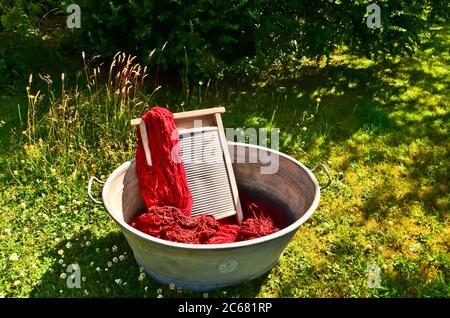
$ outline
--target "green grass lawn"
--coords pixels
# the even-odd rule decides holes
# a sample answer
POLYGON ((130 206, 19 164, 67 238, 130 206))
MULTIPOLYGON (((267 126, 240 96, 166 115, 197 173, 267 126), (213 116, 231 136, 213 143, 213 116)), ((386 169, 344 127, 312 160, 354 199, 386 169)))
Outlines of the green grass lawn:
MULTIPOLYGON (((80 92, 76 87, 66 91, 63 98, 49 98, 51 90, 42 84, 30 89, 29 103, 22 97, 3 96, 0 100, 0 159, 0 295, 6 297, 184 297, 449 297, 449 291, 449 213, 450 209, 449 176, 450 27, 435 27, 432 38, 412 57, 387 57, 378 62, 350 55, 343 49, 335 53, 328 62, 294 61, 285 66, 274 65, 260 76, 241 85, 208 88, 204 84, 192 89, 188 100, 182 95, 161 90, 150 103, 167 103, 173 111, 222 105, 228 110, 223 118, 226 127, 280 127, 280 149, 312 168, 323 162, 330 168, 335 182, 322 193, 320 206, 310 219, 303 224, 275 267, 265 275, 250 282, 204 294, 164 286, 142 277, 124 237, 101 205, 94 204, 87 198, 87 181, 92 174, 105 179, 115 168, 134 155, 134 132, 126 122, 143 111, 147 97, 139 94, 122 104, 106 93, 98 94, 95 83, 80 92), (66 288, 65 268, 72 263, 80 264, 82 279, 80 290, 66 288), (374 263, 381 268, 380 288, 367 288, 368 266, 374 263), (41 100, 37 98, 34 132, 27 123, 27 105, 33 105, 38 88, 46 96, 41 100)), ((325 176, 318 173, 319 180, 325 183, 325 176)))

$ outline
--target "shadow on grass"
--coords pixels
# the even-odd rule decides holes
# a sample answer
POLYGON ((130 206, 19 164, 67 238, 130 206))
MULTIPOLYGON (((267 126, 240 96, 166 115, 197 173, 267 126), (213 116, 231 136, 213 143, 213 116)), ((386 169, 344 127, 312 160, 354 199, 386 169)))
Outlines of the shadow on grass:
MULTIPOLYGON (((53 248, 43 253, 44 259, 50 259, 52 264, 45 274, 41 278, 41 283, 30 292, 30 297, 120 297, 157 298, 159 294, 167 298, 190 297, 205 297, 204 293, 188 291, 159 284, 149 277, 139 279, 140 271, 136 263, 131 249, 122 234, 118 232, 113 232, 100 238, 95 237, 88 231, 79 234, 70 240, 64 240, 60 242, 53 248), (69 288, 67 282, 75 282, 69 275, 74 271, 65 272, 69 264, 78 264, 80 269, 80 288, 69 288)), ((255 297, 267 279, 267 273, 249 282, 214 291, 208 292, 208 297, 255 297)))
MULTIPOLYGON (((423 203, 425 213, 443 218, 450 207, 447 182, 450 172, 443 164, 448 161, 448 126, 450 114, 446 109, 450 79, 448 72, 450 57, 448 50, 450 43, 449 30, 447 26, 423 45, 423 49, 414 56, 401 58, 386 58, 376 62, 357 59, 347 59, 321 67, 317 66, 297 66, 294 71, 281 77, 274 76, 262 84, 254 83, 254 93, 239 94, 230 100, 225 119, 227 126, 241 127, 246 125, 281 127, 280 150, 301 159, 305 164, 326 161, 337 146, 341 148, 343 157, 337 169, 344 171, 356 162, 372 168, 379 163, 406 167, 406 174, 402 176, 402 183, 410 185, 412 190, 398 198, 393 193, 400 184, 394 184, 387 179, 375 188, 368 188, 363 209, 366 217, 385 214, 387 209, 396 205, 404 205, 416 201, 423 203), (315 119, 304 121, 308 114, 313 114, 315 119), (362 141, 354 137, 364 135, 369 136, 362 141), (408 160, 400 159, 402 153, 408 160)), ((378 171, 375 175, 382 177, 378 171)))

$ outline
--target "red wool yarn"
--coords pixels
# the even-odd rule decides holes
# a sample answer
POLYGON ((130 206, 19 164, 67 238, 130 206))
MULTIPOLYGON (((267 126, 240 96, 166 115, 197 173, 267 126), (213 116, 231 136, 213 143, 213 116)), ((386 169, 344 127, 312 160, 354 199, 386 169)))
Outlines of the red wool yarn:
POLYGON ((180 159, 179 138, 177 133, 173 115, 169 110, 159 107, 154 107, 142 117, 146 125, 147 135, 152 161, 152 167, 147 164, 139 129, 137 131, 138 146, 136 156, 136 169, 141 195, 148 209, 131 220, 130 225, 140 231, 158 238, 175 242, 193 244, 220 244, 253 239, 271 234, 286 226, 283 213, 269 204, 253 200, 244 192, 240 196, 244 219, 241 226, 237 225, 234 217, 227 218, 219 221, 210 215, 191 217, 192 207, 192 197, 188 185, 185 171, 180 159), (174 155, 176 160, 171 160, 174 155))
POLYGON ((145 205, 149 208, 155 206, 161 207, 168 206, 176 207, 181 211, 183 215, 190 216, 192 208, 192 197, 187 182, 186 174, 181 159, 179 144, 179 138, 177 133, 173 115, 168 109, 160 107, 154 107, 142 117, 145 122, 152 162, 151 166, 147 163, 143 147, 139 129, 137 129, 137 135, 138 143, 136 155, 136 171, 141 195, 145 202, 145 205), (172 160, 172 155, 177 161, 172 160))

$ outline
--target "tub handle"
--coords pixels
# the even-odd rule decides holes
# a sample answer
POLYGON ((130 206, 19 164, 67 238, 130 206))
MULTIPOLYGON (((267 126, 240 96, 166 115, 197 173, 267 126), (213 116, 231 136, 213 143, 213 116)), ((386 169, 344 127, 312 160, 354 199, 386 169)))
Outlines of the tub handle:
POLYGON ((330 174, 326 166, 323 163, 311 170, 313 172, 319 169, 320 168, 322 168, 325 172, 326 173, 328 178, 328 182, 323 186, 319 185, 321 190, 323 190, 327 188, 332 183, 333 179, 330 174))
POLYGON ((98 204, 102 204, 102 201, 97 200, 92 196, 91 191, 92 185, 94 180, 101 184, 105 184, 105 182, 100 180, 96 177, 92 175, 88 183, 88 195, 92 201, 98 204))

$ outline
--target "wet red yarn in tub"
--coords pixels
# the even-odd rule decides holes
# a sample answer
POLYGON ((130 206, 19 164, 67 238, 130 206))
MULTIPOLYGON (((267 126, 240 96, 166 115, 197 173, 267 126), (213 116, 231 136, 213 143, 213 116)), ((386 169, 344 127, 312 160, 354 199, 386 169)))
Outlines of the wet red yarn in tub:
POLYGON ((199 244, 215 244, 228 243, 253 239, 274 233, 287 225, 283 213, 270 204, 255 200, 245 193, 240 194, 241 203, 244 219, 241 226, 237 225, 235 217, 219 220, 210 215, 191 217, 192 207, 192 197, 188 185, 185 170, 180 158, 179 139, 172 112, 161 107, 154 107, 142 117, 146 125, 152 162, 152 167, 147 164, 139 129, 137 131, 138 146, 136 156, 136 169, 141 195, 148 209, 131 220, 130 225, 140 231, 158 238, 180 243, 199 244))

